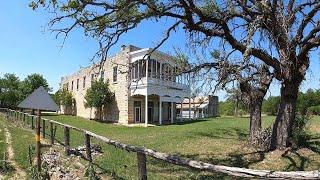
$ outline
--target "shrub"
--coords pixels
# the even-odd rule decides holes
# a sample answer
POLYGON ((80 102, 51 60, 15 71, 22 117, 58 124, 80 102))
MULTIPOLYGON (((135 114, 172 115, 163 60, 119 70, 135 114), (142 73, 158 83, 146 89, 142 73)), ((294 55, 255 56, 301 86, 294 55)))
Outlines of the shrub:
POLYGON ((271 96, 266 100, 264 101, 262 107, 262 111, 268 114, 269 115, 276 115, 277 113, 280 102, 280 97, 278 96, 271 96))
POLYGON ((320 105, 316 106, 312 106, 308 108, 308 114, 316 115, 320 115, 320 105))
POLYGON ((309 138, 309 136, 307 133, 306 128, 308 123, 310 119, 310 117, 303 115, 297 115, 293 122, 292 135, 292 141, 293 147, 301 147, 306 146, 306 143, 309 138))

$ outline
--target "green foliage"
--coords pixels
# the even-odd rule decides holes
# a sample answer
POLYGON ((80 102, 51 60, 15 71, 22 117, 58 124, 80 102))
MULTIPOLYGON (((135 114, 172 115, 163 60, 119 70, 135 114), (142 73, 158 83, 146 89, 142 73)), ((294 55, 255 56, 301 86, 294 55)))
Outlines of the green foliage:
POLYGON ((303 115, 297 115, 293 122, 292 135, 292 142, 295 147, 302 147, 307 145, 307 142, 310 137, 307 132, 307 125, 310 120, 310 117, 303 115))
POLYGON ((1 80, 1 85, 0 83, 1 89, 0 98, 1 104, 2 106, 11 107, 15 107, 20 100, 21 100, 21 96, 20 85, 21 83, 19 79, 15 74, 10 74, 8 73, 4 75, 4 76, 1 80))
POLYGON ((312 106, 308 108, 308 114, 316 115, 320 115, 320 105, 316 105, 318 106, 312 106))
POLYGON ((100 180, 100 178, 97 174, 97 172, 96 172, 92 163, 91 162, 85 172, 85 176, 90 180, 100 180))
POLYGON ((64 89, 60 90, 59 90, 54 94, 53 98, 55 102, 59 105, 64 105, 68 107, 72 106, 73 100, 74 99, 72 93, 64 89))
POLYGON ((314 106, 320 105, 320 90, 313 90, 309 89, 306 93, 299 93, 297 104, 297 108, 298 112, 302 115, 306 115, 307 112, 309 107, 314 106))
MULTIPOLYGON (((224 102, 219 102, 219 114, 223 116, 234 116, 235 114, 235 110, 236 106, 235 102, 229 99, 230 100, 228 100, 224 102)), ((238 115, 240 115, 240 116, 247 113, 247 111, 244 105, 241 101, 239 101, 238 110, 238 115)))
MULTIPOLYGON (((309 89, 308 91, 304 93, 300 92, 298 97, 297 104, 297 112, 301 115, 306 115, 307 113, 316 115, 320 114, 320 111, 318 106, 320 106, 320 90, 313 90, 309 89)), ((262 111, 270 115, 276 115, 280 102, 280 97, 278 96, 270 96, 268 99, 263 102, 262 111)))
POLYGON ((101 80, 97 81, 95 81, 93 82, 91 87, 87 90, 85 97, 86 103, 85 101, 85 106, 88 107, 101 107, 104 105, 106 105, 114 100, 114 93, 111 92, 109 88, 109 82, 104 82, 101 80))
POLYGON ((262 112, 267 113, 269 115, 276 115, 277 113, 280 102, 280 97, 278 96, 270 96, 268 99, 263 102, 262 108, 262 112))
POLYGON ((27 76, 21 83, 21 87, 22 99, 24 99, 33 92, 41 86, 42 86, 48 91, 52 90, 49 87, 47 80, 40 74, 35 73, 27 76))

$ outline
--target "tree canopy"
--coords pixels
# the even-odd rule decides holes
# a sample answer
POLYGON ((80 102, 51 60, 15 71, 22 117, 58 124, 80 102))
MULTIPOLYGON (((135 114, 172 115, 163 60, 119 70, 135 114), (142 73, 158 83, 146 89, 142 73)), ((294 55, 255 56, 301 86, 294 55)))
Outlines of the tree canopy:
POLYGON ((92 85, 91 86, 87 91, 85 97, 85 106, 88 107, 93 107, 100 108, 103 106, 108 105, 108 103, 111 103, 114 99, 114 93, 110 91, 109 86, 109 82, 104 82, 101 80, 97 81, 93 81, 92 85))
POLYGON ((34 73, 27 76, 21 83, 21 89, 23 98, 25 98, 41 86, 43 86, 47 91, 51 91, 51 90, 47 81, 41 74, 34 73))
MULTIPOLYGON (((300 86, 310 65, 310 53, 320 45, 320 18, 319 14, 320 4, 319 0, 306 0, 298 1, 294 0, 264 1, 248 1, 230 0, 226 1, 206 0, 178 0, 174 1, 158 0, 67 0, 63 1, 49 0, 35 0, 29 5, 34 9, 42 7, 56 15, 49 23, 50 29, 65 38, 76 28, 82 28, 85 34, 99 40, 100 47, 96 55, 104 61, 109 49, 116 44, 122 35, 137 27, 143 20, 152 20, 169 19, 172 24, 166 28, 164 35, 154 47, 155 50, 164 43, 177 28, 184 29, 192 44, 203 47, 214 40, 220 40, 224 49, 231 49, 231 53, 240 53, 243 57, 242 66, 255 66, 263 63, 267 65, 269 69, 273 71, 274 77, 281 82, 281 95, 279 108, 272 132, 272 148, 282 148, 290 146, 290 138, 292 134, 292 123, 295 118, 297 101, 300 86)), ((218 64, 212 63, 204 66, 215 66, 218 64)))

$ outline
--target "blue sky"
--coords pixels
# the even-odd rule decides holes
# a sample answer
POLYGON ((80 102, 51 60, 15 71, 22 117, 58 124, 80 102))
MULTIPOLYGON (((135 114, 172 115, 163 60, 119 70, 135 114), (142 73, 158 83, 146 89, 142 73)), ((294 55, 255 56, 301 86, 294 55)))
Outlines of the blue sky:
MULTIPOLYGON (((28 7, 28 1, 14 0, 1 2, 0 13, 1 30, 0 37, 0 77, 5 73, 16 73, 21 79, 25 78, 28 74, 35 73, 43 74, 55 92, 59 87, 59 83, 62 76, 70 74, 76 71, 81 67, 90 65, 90 59, 97 50, 97 45, 95 41, 86 37, 79 31, 73 32, 61 49, 62 42, 61 39, 56 39, 54 34, 49 31, 45 30, 46 24, 49 19, 49 15, 43 12, 33 11, 28 7)), ((158 23, 152 22, 144 22, 136 29, 125 35, 114 48, 109 52, 112 54, 119 50, 122 44, 132 44, 141 47, 153 47, 162 34, 162 30, 166 26, 165 22, 158 23)), ((310 69, 301 89, 304 91, 309 88, 319 88, 320 84, 320 65, 319 54, 313 53, 311 63, 310 69)), ((173 48, 176 47, 186 51, 186 40, 184 32, 179 30, 159 49, 165 52, 169 52, 174 53, 173 48)), ((270 89, 270 94, 275 95, 279 95, 279 82, 275 82, 270 89)), ((222 91, 217 94, 223 99, 225 95, 222 91)))

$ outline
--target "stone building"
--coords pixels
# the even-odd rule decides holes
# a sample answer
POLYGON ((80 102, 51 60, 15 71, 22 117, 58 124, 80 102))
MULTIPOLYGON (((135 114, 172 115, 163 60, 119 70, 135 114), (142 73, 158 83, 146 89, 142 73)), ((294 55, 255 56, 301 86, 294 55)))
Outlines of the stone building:
MULTIPOLYGON (((188 74, 181 74, 181 66, 172 56, 156 50, 149 55, 152 49, 148 48, 143 49, 130 45, 128 46, 122 46, 120 51, 116 55, 107 58, 104 64, 98 67, 89 67, 82 69, 74 74, 61 78, 61 88, 64 88, 72 92, 74 99, 74 103, 72 108, 72 114, 83 117, 93 119, 99 117, 96 109, 94 109, 84 107, 86 90, 91 86, 92 81, 99 79, 109 82, 111 91, 115 92, 115 101, 104 108, 102 119, 104 121, 116 122, 122 124, 145 123, 146 125, 151 124, 157 124, 172 123, 176 121, 176 104, 183 102, 184 99, 190 97, 190 87, 188 78, 188 74)), ((66 108, 62 107, 60 113, 67 113, 66 108)))
POLYGON ((190 119, 188 118, 195 119, 200 118, 215 117, 219 116, 219 101, 218 96, 214 96, 211 95, 207 96, 197 97, 189 99, 185 99, 182 104, 178 104, 176 108, 178 117, 181 113, 183 119, 190 119), (181 111, 181 107, 182 105, 182 109, 181 111))

